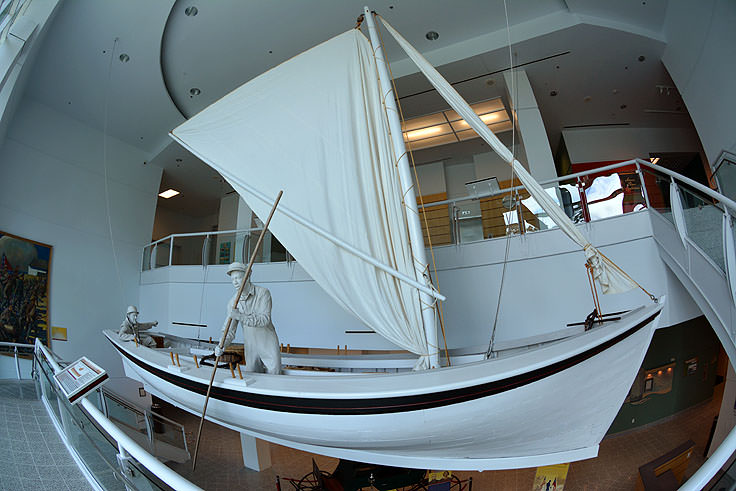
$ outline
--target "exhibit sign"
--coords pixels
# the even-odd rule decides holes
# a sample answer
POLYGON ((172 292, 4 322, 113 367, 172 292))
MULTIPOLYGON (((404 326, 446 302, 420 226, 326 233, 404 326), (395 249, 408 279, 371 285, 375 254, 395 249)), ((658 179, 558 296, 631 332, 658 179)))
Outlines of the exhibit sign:
POLYGON ((108 376, 105 370, 95 364, 85 357, 81 358, 65 367, 64 369, 54 374, 55 379, 70 403, 75 404, 85 395, 107 380, 108 376))

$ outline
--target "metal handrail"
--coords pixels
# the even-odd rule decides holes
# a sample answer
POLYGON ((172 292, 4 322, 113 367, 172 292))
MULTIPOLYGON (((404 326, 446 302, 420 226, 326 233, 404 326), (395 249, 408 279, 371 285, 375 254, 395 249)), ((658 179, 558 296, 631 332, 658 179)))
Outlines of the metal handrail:
POLYGON ((183 233, 171 234, 155 241, 151 242, 143 247, 145 248, 159 244, 159 243, 169 241, 176 238, 187 237, 204 236, 221 235, 226 234, 243 233, 260 232, 263 227, 254 227, 256 228, 243 229, 239 229, 220 231, 199 232, 189 233, 183 233))
MULTIPOLYGON (((149 453, 108 419, 104 415, 95 405, 85 397, 79 402, 91 418, 111 436, 117 443, 120 449, 133 457, 164 483, 176 490, 201 490, 201 489, 165 465, 149 453)), ((55 372, 61 370, 61 366, 56 361, 53 356, 40 341, 36 339, 36 348, 41 351, 55 372)))
POLYGON ((6 342, 0 342, 0 346, 4 346, 13 347, 13 351, 16 370, 16 375, 18 380, 22 379, 20 368, 20 362, 18 356, 18 348, 22 348, 33 349, 34 345, 22 343, 6 342))
POLYGON ((725 205, 734 212, 736 212, 736 202, 716 191, 693 180, 668 169, 650 163, 640 159, 635 159, 638 163, 661 173, 665 174, 690 186, 725 205))

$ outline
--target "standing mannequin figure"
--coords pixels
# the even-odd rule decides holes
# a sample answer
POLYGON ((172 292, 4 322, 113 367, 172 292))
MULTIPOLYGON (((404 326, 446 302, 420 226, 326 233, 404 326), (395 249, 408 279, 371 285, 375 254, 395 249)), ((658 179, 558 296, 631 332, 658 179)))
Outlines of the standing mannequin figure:
MULTIPOLYGON (((268 289, 254 285, 248 280, 239 299, 236 298, 237 292, 245 278, 246 267, 241 262, 233 262, 228 268, 227 273, 230 277, 236 292, 229 302, 227 309, 228 316, 232 319, 229 331, 221 349, 217 346, 215 350, 215 355, 220 356, 226 347, 230 345, 235 336, 238 324, 242 325, 244 334, 244 346, 246 366, 246 372, 263 372, 271 374, 281 374, 281 361, 279 340, 271 320, 272 300, 268 289)), ((227 324, 227 319, 222 329, 224 334, 227 324)))

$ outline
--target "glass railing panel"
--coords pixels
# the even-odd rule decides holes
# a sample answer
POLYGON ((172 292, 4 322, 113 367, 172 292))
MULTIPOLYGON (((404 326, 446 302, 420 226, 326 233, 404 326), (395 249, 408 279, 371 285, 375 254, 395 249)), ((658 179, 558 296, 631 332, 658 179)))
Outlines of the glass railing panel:
POLYGON ((149 245, 144 248, 143 252, 142 265, 142 271, 146 271, 152 269, 152 261, 153 245, 149 245))
POLYGON ((128 429, 145 435, 147 432, 145 414, 141 411, 120 400, 106 391, 103 391, 103 395, 107 412, 106 414, 109 419, 124 429, 128 429))
POLYGON ((171 247, 169 239, 161 242, 156 243, 153 250, 153 257, 152 262, 155 268, 164 267, 169 266, 170 252, 171 247))
POLYGON ((650 169, 642 169, 642 173, 644 184, 649 200, 650 207, 657 211, 674 225, 674 220, 672 213, 670 198, 670 186, 671 178, 665 174, 661 174, 650 169))
POLYGON ((69 404, 64 398, 61 403, 71 416, 72 424, 65 424, 64 428, 69 441, 84 462, 86 467, 103 489, 110 490, 125 490, 127 486, 121 481, 122 477, 117 462, 118 447, 106 437, 78 406, 69 404))
MULTIPOLYGON (((582 222, 583 218, 578 187, 566 184, 558 186, 550 186, 545 188, 545 192, 559 205, 562 200, 562 207, 568 217, 575 222, 582 222)), ((523 217, 526 233, 550 229, 558 226, 553 221, 548 215, 535 198, 530 196, 521 201, 521 216, 523 217)))
POLYGON ((683 210, 687 231, 687 236, 709 257, 725 272, 725 264, 723 250, 723 210, 709 199, 692 190, 680 185, 679 187, 681 195, 683 210))
POLYGON ((492 217, 488 212, 488 202, 477 199, 463 200, 447 205, 427 205, 426 224, 423 215, 420 220, 424 236, 425 244, 429 247, 430 241, 433 247, 455 243, 467 243, 482 240, 489 237, 485 233, 492 233, 491 229, 494 225, 492 217), (484 224, 484 212, 485 214, 485 227, 484 224))
POLYGON ((236 256, 235 252, 237 248, 236 237, 237 234, 233 233, 221 234, 213 235, 208 244, 208 258, 212 261, 208 264, 229 264, 235 261, 236 256))
MULTIPOLYGON (((37 383, 43 386, 43 394, 52 410, 54 417, 63 431, 66 440, 74 449, 86 468, 104 490, 152 490, 163 489, 159 480, 133 458, 129 458, 127 466, 132 472, 122 472, 118 458, 119 450, 116 442, 98 427, 95 423, 80 406, 70 404, 66 398, 59 395, 53 377, 54 370, 44 357, 43 352, 37 352, 37 383)), ((173 427, 164 429, 167 441, 178 442, 183 436, 183 428, 179 428, 180 437, 174 436, 176 423, 166 420, 165 424, 173 427)), ((86 397, 90 401, 99 401, 99 389, 86 397)), ((106 405, 110 408, 111 398, 106 398, 106 405)), ((119 421, 114 422, 120 427, 119 421)))
POLYGON ((175 237, 173 239, 172 265, 202 265, 203 257, 203 249, 206 237, 203 235, 175 237))
POLYGON ((641 182, 636 171, 625 168, 614 172, 608 172, 601 174, 594 174, 580 178, 585 188, 585 203, 590 221, 626 214, 646 208, 646 204, 642 190, 641 182))
POLYGON ((480 198, 480 203, 482 222, 483 237, 487 239, 490 238, 505 237, 507 235, 517 235, 521 232, 520 223, 526 224, 521 216, 523 207, 522 201, 528 198, 529 194, 524 190, 520 190, 518 194, 512 194, 506 193, 490 197, 480 198))
POLYGON ((42 393, 45 394, 49 406, 55 415, 57 420, 60 421, 61 416, 56 391, 56 387, 52 377, 54 372, 52 368, 44 357, 40 355, 37 359, 38 380, 42 387, 42 393))
POLYGON ((148 413, 151 420, 151 426, 153 433, 153 443, 155 456, 167 456, 169 459, 184 462, 190 460, 185 432, 183 426, 164 417, 155 413, 148 413))

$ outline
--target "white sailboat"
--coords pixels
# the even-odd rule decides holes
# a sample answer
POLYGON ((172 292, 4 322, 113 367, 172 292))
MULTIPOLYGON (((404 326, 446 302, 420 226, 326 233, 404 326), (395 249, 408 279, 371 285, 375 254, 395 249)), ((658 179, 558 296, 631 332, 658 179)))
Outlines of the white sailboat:
MULTIPOLYGON (((433 299, 443 299, 429 283, 414 194, 403 147, 403 140, 379 46, 374 47, 359 29, 352 29, 286 62, 240 87, 171 132, 175 139, 223 175, 260 218, 266 217, 279 188, 285 193, 269 229, 332 298, 376 332, 416 356, 418 371, 388 374, 320 375, 306 373, 285 375, 247 374, 245 379, 233 378, 228 370, 217 371, 206 418, 266 440, 331 456, 388 465, 479 470, 537 466, 592 457, 630 388, 657 324, 662 302, 632 310, 586 330, 569 330, 536 345, 458 366, 439 368, 433 299)), ((588 263, 604 293, 626 290, 636 285, 586 240, 554 202, 447 83, 390 26, 386 26, 452 107, 512 166, 524 185, 556 223, 585 250, 588 263)), ((149 391, 196 414, 201 411, 211 371, 185 357, 180 367, 171 365, 169 350, 156 350, 121 341, 115 332, 104 332, 122 356, 127 376, 140 380, 149 391)), ((371 37, 376 38, 373 17, 365 9, 371 37)))

